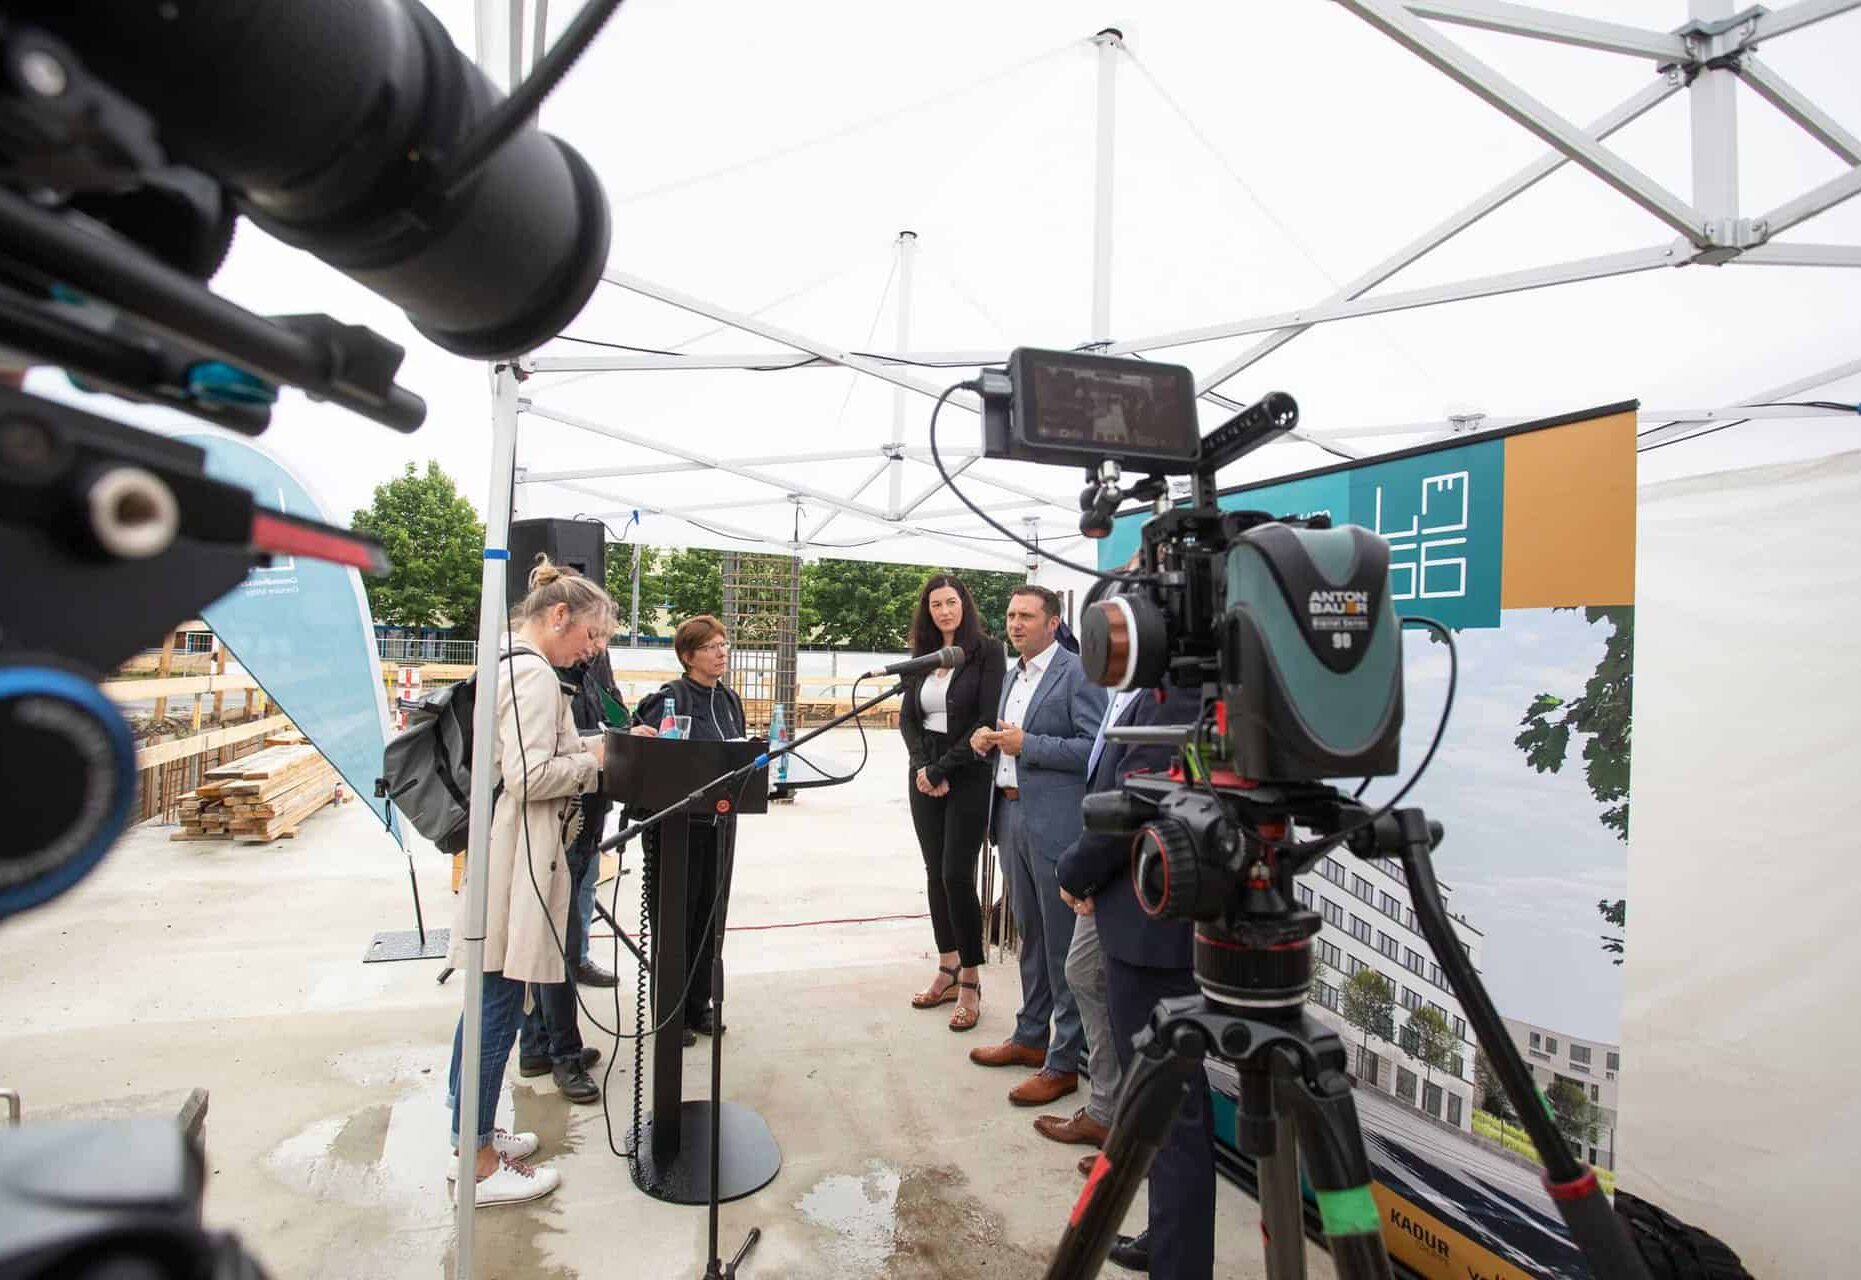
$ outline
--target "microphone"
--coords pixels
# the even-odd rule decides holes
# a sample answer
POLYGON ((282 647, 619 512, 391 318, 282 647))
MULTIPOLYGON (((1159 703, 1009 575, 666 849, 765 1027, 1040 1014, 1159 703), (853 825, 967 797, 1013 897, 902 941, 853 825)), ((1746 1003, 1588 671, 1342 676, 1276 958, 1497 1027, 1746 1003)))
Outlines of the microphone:
POLYGON ((963 666, 965 659, 964 649, 957 646, 947 646, 934 652, 864 673, 859 679, 896 675, 906 675, 938 669, 956 669, 963 666))

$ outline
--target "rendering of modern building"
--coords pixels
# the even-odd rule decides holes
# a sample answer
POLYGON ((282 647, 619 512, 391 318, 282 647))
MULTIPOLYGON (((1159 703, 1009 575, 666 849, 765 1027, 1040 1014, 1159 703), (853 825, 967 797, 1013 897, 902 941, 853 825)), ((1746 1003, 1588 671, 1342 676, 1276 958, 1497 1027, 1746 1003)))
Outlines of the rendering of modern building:
MULTIPOLYGON (((1326 975, 1314 985, 1311 998, 1320 1018, 1334 1025, 1352 1047, 1352 1067, 1359 1083, 1380 1089, 1444 1122, 1464 1130, 1471 1128, 1474 1048, 1463 1011, 1417 927, 1402 866, 1389 858, 1366 861, 1333 855, 1318 865, 1318 879, 1303 878, 1295 889, 1302 905, 1321 914, 1323 925, 1315 941, 1316 957, 1326 975), (1343 1019, 1341 985, 1365 967, 1384 976, 1396 998, 1391 1039, 1366 1033, 1343 1019), (1409 1015, 1428 1006, 1438 1011, 1458 1041, 1444 1067, 1430 1067, 1416 1059, 1413 1033, 1405 1030, 1409 1015)), ((1482 933, 1457 915, 1453 921, 1457 937, 1477 971, 1481 966, 1482 933)))
POLYGON ((1548 1092, 1556 1082, 1567 1082, 1580 1088, 1599 1112, 1595 1141, 1587 1146, 1587 1160, 1597 1167, 1615 1170, 1617 1157, 1616 1138, 1621 1061, 1619 1045, 1570 1036, 1562 1032, 1505 1017, 1504 1025, 1526 1062, 1539 1089, 1548 1092))

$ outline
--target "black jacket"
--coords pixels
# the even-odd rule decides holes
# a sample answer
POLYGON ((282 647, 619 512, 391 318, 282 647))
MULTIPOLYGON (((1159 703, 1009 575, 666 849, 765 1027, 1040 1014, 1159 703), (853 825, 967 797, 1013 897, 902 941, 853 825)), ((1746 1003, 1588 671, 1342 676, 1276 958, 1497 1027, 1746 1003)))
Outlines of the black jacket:
MULTIPOLYGON (((1086 830, 1060 857, 1057 868, 1058 883, 1077 897, 1093 897, 1100 946, 1107 955, 1129 964, 1156 968, 1189 969, 1193 964, 1193 923, 1181 920, 1154 920, 1138 904, 1131 882, 1131 835, 1101 835, 1086 830)), ((1115 790, 1131 773, 1167 771, 1173 751, 1166 746, 1133 746, 1107 741, 1088 784, 1088 792, 1115 790)), ((1151 690, 1133 699, 1125 708, 1116 724, 1141 726, 1194 723, 1200 712, 1200 691, 1171 686, 1163 696, 1151 690)))
POLYGON ((723 683, 708 687, 682 675, 659 690, 642 698, 635 713, 639 722, 657 728, 663 716, 665 700, 669 694, 675 701, 676 714, 691 717, 690 739, 715 741, 746 737, 746 723, 742 703, 736 692, 723 683))
POLYGON ((968 740, 978 726, 996 727, 1005 675, 1005 652, 1000 641, 984 635, 978 646, 980 652, 967 652, 964 665, 950 677, 945 697, 950 740, 945 750, 933 756, 933 746, 924 729, 919 693, 930 673, 906 678, 898 726, 909 751, 911 771, 923 768, 934 785, 960 770, 986 766, 986 759, 973 753, 968 740))

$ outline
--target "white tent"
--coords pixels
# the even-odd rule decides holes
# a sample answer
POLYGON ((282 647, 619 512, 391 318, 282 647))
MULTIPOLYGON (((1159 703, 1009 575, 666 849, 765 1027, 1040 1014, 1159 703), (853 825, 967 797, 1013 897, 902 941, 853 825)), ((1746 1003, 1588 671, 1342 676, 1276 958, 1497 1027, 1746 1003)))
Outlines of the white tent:
MULTIPOLYGON (((1243 460, 1224 480, 1259 477, 1634 396, 1643 401, 1643 480, 1853 447, 1852 410, 1783 402, 1856 399, 1861 357, 1850 297, 1861 248, 1861 142, 1839 120, 1861 118, 1852 62, 1858 0, 1810 0, 1734 14, 1729 0, 1592 4, 1607 20, 1488 0, 1341 0, 1336 5, 1145 7, 1143 31, 1080 30, 1076 5, 941 5, 932 24, 870 6, 629 7, 546 108, 543 122, 585 151, 606 181, 617 225, 607 281, 569 335, 496 376, 488 539, 499 547, 512 485, 522 514, 642 516, 648 540, 966 565, 1020 565, 1024 554, 942 493, 926 463, 930 398, 1015 345, 1083 347, 1188 363, 1205 393, 1205 426, 1272 386, 1292 390, 1306 409, 1300 435, 1243 460)), ((1046 549, 1073 550, 1075 478, 976 458, 974 415, 953 403, 938 437, 966 489, 1012 527, 1031 517, 1046 549)), ((505 82, 564 12, 478 0, 480 61, 505 82)), ((488 561, 482 677, 491 679, 502 564, 488 561)), ((466 1093, 475 1090, 476 986, 467 985, 466 1093)), ((460 1237, 460 1273, 470 1274, 469 1228, 460 1237)))

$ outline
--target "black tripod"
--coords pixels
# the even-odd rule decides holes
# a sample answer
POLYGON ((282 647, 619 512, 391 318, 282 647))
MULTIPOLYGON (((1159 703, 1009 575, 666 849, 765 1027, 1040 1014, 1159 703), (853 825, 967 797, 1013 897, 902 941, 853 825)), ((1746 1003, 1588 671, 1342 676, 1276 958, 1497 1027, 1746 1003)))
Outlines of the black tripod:
MULTIPOLYGON (((1281 843, 1290 827, 1283 814, 1274 821, 1248 823, 1242 870, 1230 902, 1171 902, 1171 891, 1206 894, 1217 886, 1189 847, 1159 842, 1158 858, 1139 860, 1136 878, 1141 903, 1154 915, 1187 915, 1196 908, 1195 974, 1203 994, 1159 1002, 1138 1041, 1109 1134, 1048 1270, 1046 1280, 1083 1280, 1096 1274, 1189 1089, 1207 1089, 1204 1060, 1211 1053, 1236 1067, 1240 1077, 1238 1147, 1256 1162, 1268 1280, 1302 1280, 1305 1275, 1301 1164, 1315 1195, 1326 1240, 1339 1280, 1391 1280, 1342 1041, 1303 1011, 1319 917, 1293 904, 1292 879, 1323 855, 1312 850, 1302 865, 1281 843)), ((1416 808, 1371 816, 1323 787, 1301 798, 1318 803, 1300 814, 1300 823, 1344 834, 1357 857, 1400 856, 1418 920, 1509 1097, 1545 1160, 1546 1186, 1597 1280, 1648 1280, 1645 1270, 1590 1169, 1574 1157, 1553 1124, 1477 975, 1454 938, 1428 858, 1442 831, 1416 808)), ((1229 796, 1236 809, 1258 803, 1229 796)))

